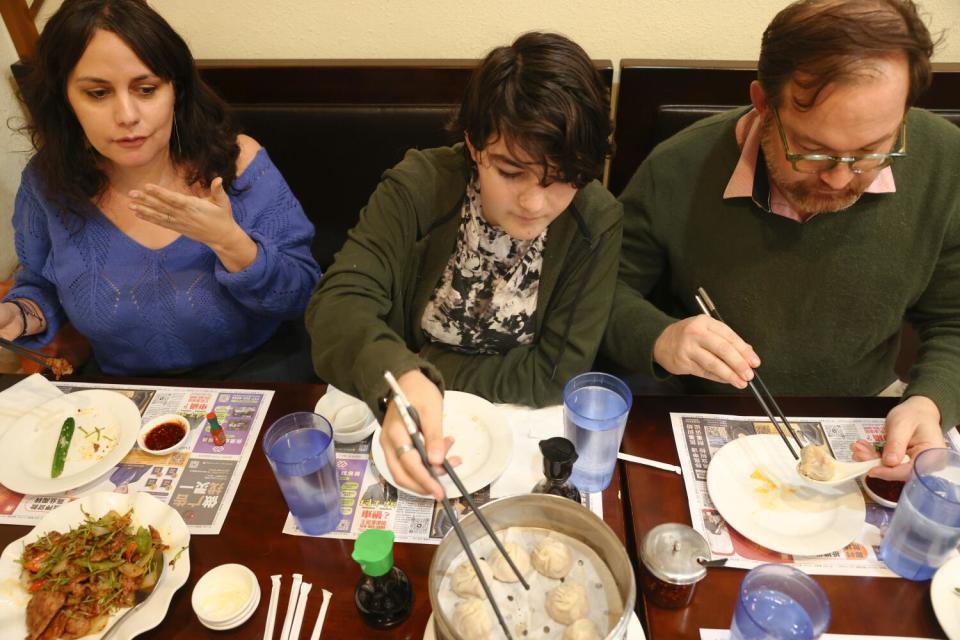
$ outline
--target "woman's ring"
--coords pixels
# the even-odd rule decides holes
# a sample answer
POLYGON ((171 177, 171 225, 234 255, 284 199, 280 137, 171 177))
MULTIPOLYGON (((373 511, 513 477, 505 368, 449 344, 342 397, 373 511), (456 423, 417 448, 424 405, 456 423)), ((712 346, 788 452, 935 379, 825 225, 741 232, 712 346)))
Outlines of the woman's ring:
POLYGON ((402 457, 403 455, 412 450, 416 448, 412 443, 408 442, 395 448, 395 451, 398 458, 402 457))

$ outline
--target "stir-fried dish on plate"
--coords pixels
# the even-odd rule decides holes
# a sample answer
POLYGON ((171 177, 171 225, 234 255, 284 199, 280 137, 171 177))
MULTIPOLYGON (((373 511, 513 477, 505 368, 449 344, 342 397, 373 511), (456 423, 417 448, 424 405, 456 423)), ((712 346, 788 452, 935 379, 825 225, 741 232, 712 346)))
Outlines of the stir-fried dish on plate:
POLYGON ((133 605, 135 591, 153 586, 162 567, 162 554, 167 547, 154 527, 135 527, 131 525, 132 511, 122 514, 112 511, 96 519, 85 513, 85 522, 65 533, 51 532, 25 547, 20 558, 22 584, 32 595, 26 609, 27 640, 68 640, 99 632, 104 628, 113 612, 133 605))

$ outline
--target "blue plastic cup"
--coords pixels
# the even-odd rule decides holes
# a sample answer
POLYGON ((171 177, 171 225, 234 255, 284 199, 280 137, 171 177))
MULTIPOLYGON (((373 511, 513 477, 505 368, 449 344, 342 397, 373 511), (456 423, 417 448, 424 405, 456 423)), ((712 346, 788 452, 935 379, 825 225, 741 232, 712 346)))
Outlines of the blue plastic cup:
POLYGON ((568 381, 563 390, 565 437, 574 443, 578 456, 569 480, 581 491, 592 492, 601 491, 609 487, 633 397, 627 385, 620 379, 610 374, 595 372, 588 372, 576 376, 568 381))
POLYGON ((336 465, 332 425, 323 417, 311 412, 299 412, 283 416, 271 425, 264 436, 263 448, 286 502, 300 529, 307 534, 318 535, 333 531, 341 521, 339 480, 336 465))
POLYGON ((944 448, 925 450, 915 458, 911 475, 899 499, 891 522, 881 543, 879 555, 890 569, 905 578, 918 581, 930 579, 960 543, 960 453, 944 448))
POLYGON ((812 640, 819 637, 825 632, 830 620, 831 610, 830 603, 822 589, 813 579, 801 571, 790 566, 777 564, 763 564, 748 572, 741 583, 730 631, 730 640, 812 640))

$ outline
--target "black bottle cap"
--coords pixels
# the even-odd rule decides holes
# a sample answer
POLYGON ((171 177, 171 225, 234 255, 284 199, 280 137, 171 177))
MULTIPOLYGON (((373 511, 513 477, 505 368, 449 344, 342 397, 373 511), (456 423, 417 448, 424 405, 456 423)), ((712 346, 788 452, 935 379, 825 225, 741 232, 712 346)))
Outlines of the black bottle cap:
POLYGON ((543 456, 543 473, 549 480, 566 480, 571 474, 573 465, 578 457, 573 443, 564 437, 555 437, 539 441, 539 447, 543 456))

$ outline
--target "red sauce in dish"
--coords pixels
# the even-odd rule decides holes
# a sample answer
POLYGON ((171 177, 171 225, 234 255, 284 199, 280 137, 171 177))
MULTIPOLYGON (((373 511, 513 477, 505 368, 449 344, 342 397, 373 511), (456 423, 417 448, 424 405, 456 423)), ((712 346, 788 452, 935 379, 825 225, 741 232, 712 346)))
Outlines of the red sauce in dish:
POLYGON ((905 485, 904 481, 890 481, 868 476, 866 482, 870 489, 878 496, 892 502, 897 502, 905 485))
POLYGON ((178 443, 184 436, 186 432, 182 424, 175 422, 164 422, 152 428, 147 434, 144 439, 144 443, 148 449, 155 451, 166 449, 171 447, 178 443))

